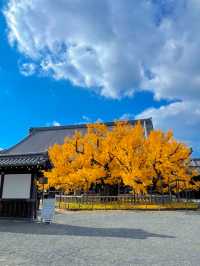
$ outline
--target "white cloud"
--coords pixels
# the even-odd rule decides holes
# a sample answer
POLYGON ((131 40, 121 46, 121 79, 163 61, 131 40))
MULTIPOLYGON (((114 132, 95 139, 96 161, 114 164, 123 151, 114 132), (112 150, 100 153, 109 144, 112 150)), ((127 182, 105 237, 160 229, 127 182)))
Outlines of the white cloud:
POLYGON ((83 115, 82 118, 84 122, 91 122, 91 118, 85 115, 83 115))
POLYGON ((9 30, 9 39, 11 44, 16 44, 20 52, 37 64, 39 69, 46 73, 51 74, 54 78, 70 80, 73 84, 92 89, 104 96, 114 98, 130 96, 136 91, 145 89, 153 92, 157 98, 175 98, 187 100, 200 97, 199 87, 200 83, 200 62, 198 56, 200 52, 200 39, 198 22, 200 18, 200 2, 196 0, 185 1, 179 0, 154 1, 150 0, 119 0, 115 1, 111 0, 59 0, 55 1, 47 0, 9 0, 4 12, 9 30))
POLYGON ((19 65, 20 71, 21 74, 25 76, 30 76, 34 74, 35 74, 36 70, 36 65, 32 63, 24 63, 19 65))
POLYGON ((57 121, 53 121, 52 125, 55 126, 61 126, 61 124, 57 121))
POLYGON ((134 115, 129 113, 125 113, 118 119, 121 120, 129 120, 134 119, 134 115))
POLYGON ((172 103, 166 106, 163 106, 157 109, 155 108, 151 108, 146 110, 142 113, 135 117, 137 118, 152 117, 153 119, 154 128, 161 129, 166 131, 170 129, 174 130, 175 137, 185 142, 192 147, 195 152, 200 152, 200 134, 199 136, 200 128, 200 105, 198 101, 187 101, 183 102, 178 102, 172 103))

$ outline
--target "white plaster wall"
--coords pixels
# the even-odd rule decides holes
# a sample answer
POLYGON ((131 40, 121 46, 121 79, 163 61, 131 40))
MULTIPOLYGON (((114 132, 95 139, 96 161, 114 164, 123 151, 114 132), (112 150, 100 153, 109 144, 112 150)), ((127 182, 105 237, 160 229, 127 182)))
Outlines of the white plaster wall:
POLYGON ((5 175, 4 180, 3 193, 2 198, 7 199, 29 199, 30 197, 31 179, 31 174, 12 174, 8 175, 5 175))

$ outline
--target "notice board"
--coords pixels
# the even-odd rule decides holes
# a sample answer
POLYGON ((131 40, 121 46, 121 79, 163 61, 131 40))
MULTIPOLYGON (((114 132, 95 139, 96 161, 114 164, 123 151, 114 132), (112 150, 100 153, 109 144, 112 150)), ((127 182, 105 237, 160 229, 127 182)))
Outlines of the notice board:
POLYGON ((41 220, 44 222, 50 223, 54 220, 55 212, 55 199, 44 199, 42 209, 41 216, 41 220))

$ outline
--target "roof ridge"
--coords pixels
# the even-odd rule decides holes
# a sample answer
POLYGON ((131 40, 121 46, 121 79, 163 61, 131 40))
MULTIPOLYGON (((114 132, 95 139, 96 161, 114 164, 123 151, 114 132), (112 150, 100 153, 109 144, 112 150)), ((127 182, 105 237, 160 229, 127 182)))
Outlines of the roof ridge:
POLYGON ((107 122, 93 122, 89 123, 75 124, 59 126, 55 126, 41 127, 31 127, 29 130, 30 135, 31 135, 37 132, 42 131, 56 130, 71 129, 86 128, 88 124, 91 124, 100 123, 104 124, 108 126, 112 126, 117 121, 121 122, 128 121, 130 123, 134 123, 138 121, 150 121, 152 120, 151 116, 150 118, 145 118, 128 120, 119 120, 107 122))

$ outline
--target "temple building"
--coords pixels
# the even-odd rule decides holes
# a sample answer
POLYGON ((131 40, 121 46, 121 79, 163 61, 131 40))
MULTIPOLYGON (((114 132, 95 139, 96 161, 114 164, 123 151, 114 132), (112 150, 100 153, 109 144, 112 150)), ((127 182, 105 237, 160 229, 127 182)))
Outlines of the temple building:
POLYGON ((200 174, 200 158, 193 158, 192 160, 191 158, 190 167, 194 170, 195 170, 199 172, 199 176, 200 174))
MULTIPOLYGON (((63 144, 65 136, 72 136, 77 131, 85 132, 87 127, 86 124, 77 124, 79 125, 59 126, 49 127, 31 128, 27 137, 12 147, 6 150, 0 151, 0 217, 17 217, 32 218, 36 217, 37 192, 36 181, 41 175, 42 170, 46 170, 51 168, 51 164, 48 157, 48 148, 56 143, 59 144, 63 144)), ((144 128, 145 133, 147 136, 153 128, 152 119, 141 119, 140 121, 144 128)), ((109 127, 113 127, 115 122, 104 123, 109 127)), ((134 124, 139 120, 133 120, 129 123, 134 124)))

